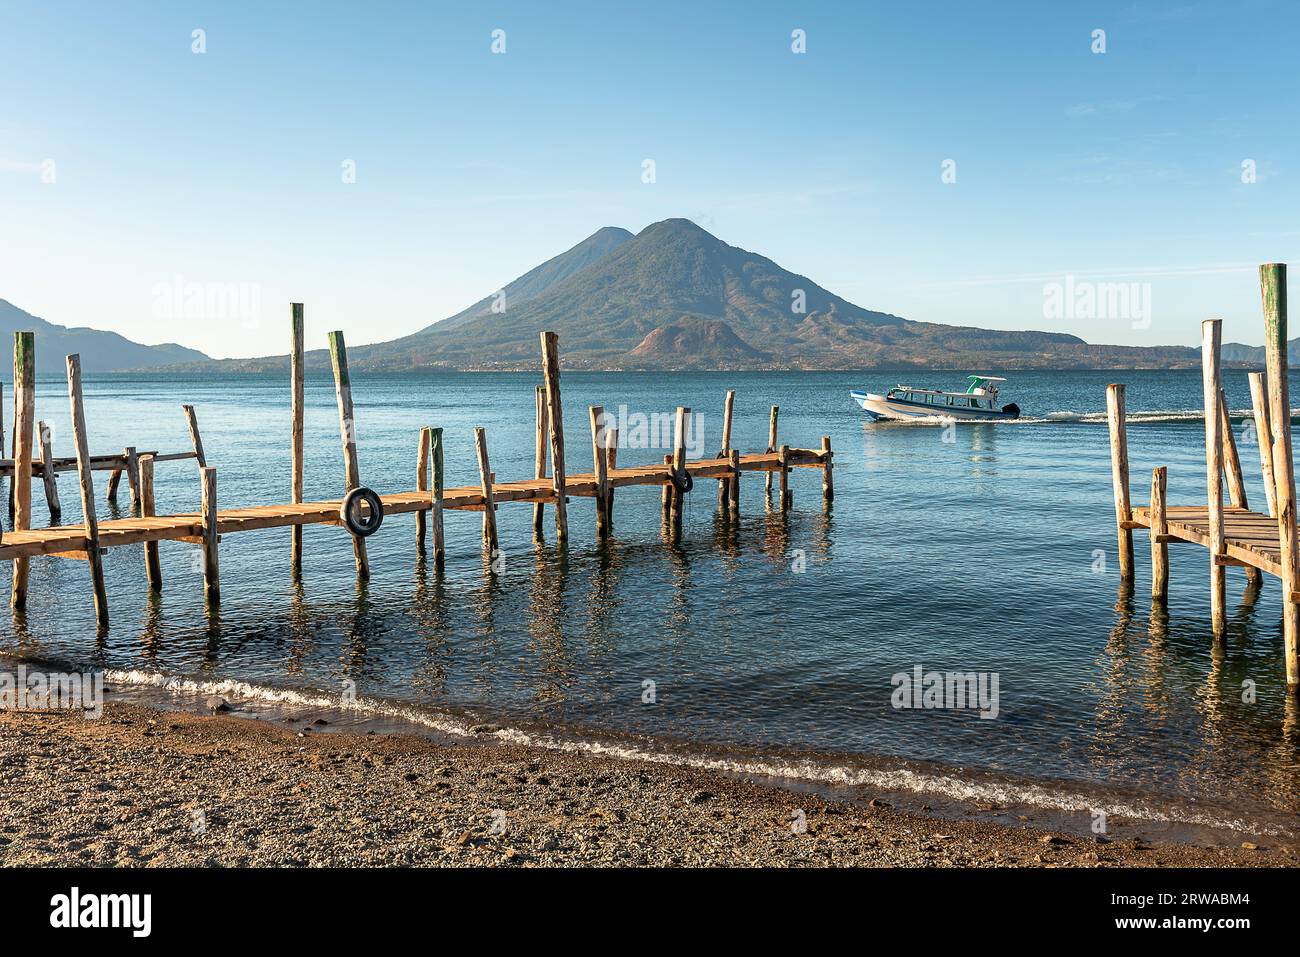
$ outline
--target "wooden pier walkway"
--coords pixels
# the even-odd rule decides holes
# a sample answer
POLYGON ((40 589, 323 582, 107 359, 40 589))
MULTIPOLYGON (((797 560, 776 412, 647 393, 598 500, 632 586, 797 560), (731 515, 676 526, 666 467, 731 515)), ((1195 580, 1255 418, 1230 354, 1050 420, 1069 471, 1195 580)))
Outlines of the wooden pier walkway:
POLYGON ((1260 284, 1265 324, 1266 372, 1249 374, 1255 435, 1268 512, 1251 511, 1220 373, 1221 319, 1202 322, 1202 356, 1207 492, 1205 505, 1171 506, 1166 501, 1167 466, 1153 469, 1150 507, 1131 506, 1124 385, 1111 383, 1107 388, 1112 474, 1121 578, 1128 583, 1134 578, 1133 529, 1147 528, 1150 538, 1153 603, 1165 603, 1168 589, 1168 543, 1185 542, 1206 548, 1209 555, 1210 619, 1215 640, 1222 640, 1227 628, 1226 572, 1230 567, 1244 567, 1248 580, 1257 583, 1263 573, 1279 578, 1283 587, 1282 617, 1286 682, 1291 694, 1300 694, 1300 562, 1288 379, 1286 264, 1274 263, 1260 266, 1260 284))
POLYGON ((158 542, 185 541, 202 548, 205 594, 210 604, 219 602, 219 542, 224 534, 290 527, 289 564, 295 577, 301 574, 302 525, 341 525, 352 537, 357 576, 363 581, 371 575, 364 539, 378 530, 385 515, 415 513, 416 552, 424 553, 427 530, 432 529, 434 568, 441 573, 445 558, 443 514, 446 509, 482 512, 482 545, 491 556, 498 551, 496 511, 504 503, 532 504, 534 536, 541 537, 546 506, 555 513, 557 544, 564 545, 568 536, 567 504, 571 496, 594 499, 598 537, 612 533, 614 490, 635 486, 660 487, 664 529, 673 542, 681 538, 683 502, 697 479, 718 481, 718 506, 729 520, 739 517, 741 474, 765 472, 764 493, 769 502, 774 476, 778 478, 779 508, 784 515, 791 506, 790 472, 802 468, 821 469, 823 500, 833 500, 833 455, 829 437, 822 436, 819 449, 777 445, 778 407, 771 407, 767 448, 744 455, 730 445, 735 392, 725 394, 719 455, 692 461, 686 453, 691 410, 678 406, 673 419, 672 453, 659 462, 618 467, 619 436, 600 407, 589 407, 593 472, 566 474, 558 340, 555 332, 541 332, 543 386, 537 386, 534 473, 529 479, 499 482, 490 465, 485 429, 473 429, 480 483, 445 489, 443 429, 425 426, 418 433, 415 490, 381 495, 362 485, 351 383, 342 333, 328 334, 344 463, 343 498, 303 503, 304 395, 304 328, 302 304, 291 304, 290 502, 229 509, 217 508, 217 469, 207 464, 193 406, 183 405, 193 451, 165 454, 126 448, 121 455, 90 455, 79 356, 67 356, 68 386, 76 457, 58 459, 51 454, 48 430, 40 424, 40 459, 36 458, 34 342, 32 332, 15 333, 15 423, 12 458, 0 461, 0 474, 12 476, 13 530, 0 536, 0 560, 13 563, 12 609, 17 615, 25 608, 31 557, 48 556, 85 561, 89 566, 97 622, 107 628, 109 611, 101 557, 111 548, 142 544, 150 590, 163 589, 158 542), (192 459, 197 463, 202 505, 198 512, 156 516, 153 475, 157 462, 192 459), (110 501, 121 475, 126 473, 132 490, 132 517, 99 521, 92 473, 111 469, 110 501), (58 525, 55 473, 76 468, 84 520, 76 525, 58 525), (31 528, 32 478, 45 479, 53 527, 31 528))

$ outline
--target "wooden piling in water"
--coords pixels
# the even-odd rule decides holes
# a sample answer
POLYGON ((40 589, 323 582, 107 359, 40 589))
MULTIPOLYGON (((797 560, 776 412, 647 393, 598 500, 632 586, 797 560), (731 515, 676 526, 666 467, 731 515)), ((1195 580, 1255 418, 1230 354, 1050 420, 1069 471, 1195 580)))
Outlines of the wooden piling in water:
MULTIPOLYGON (((664 483, 661 490, 661 501, 662 517, 664 521, 667 521, 670 515, 673 492, 675 491, 671 481, 664 483)), ((672 455, 664 455, 663 464, 671 471, 673 460, 672 455)))
MULTIPOLYGON (((770 454, 776 451, 779 407, 773 404, 770 414, 768 441, 766 452, 770 454)), ((765 477, 764 490, 766 496, 770 499, 773 483, 772 474, 769 470, 765 477)))
MULTIPOLYGON (((617 427, 611 427, 606 430, 606 472, 607 476, 617 468, 617 454, 619 438, 619 433, 617 427)), ((607 486, 605 508, 607 529, 612 533, 613 527, 613 512, 614 486, 607 481, 607 486)))
MULTIPOLYGON (((302 303, 291 303, 291 349, 290 362, 291 384, 291 503, 302 503, 304 494, 304 428, 305 406, 305 361, 304 350, 305 328, 304 307, 302 303)), ((294 576, 301 574, 303 540, 303 527, 296 524, 291 527, 291 569, 294 576)), ((424 516, 420 513, 421 523, 424 516)))
POLYGON ((558 336, 555 332, 543 331, 540 335, 551 448, 553 486, 555 502, 557 545, 567 542, 567 505, 564 454, 564 445, 558 345, 558 336))
POLYGON ((183 404, 182 409, 191 439, 193 451, 197 467, 201 470, 206 466, 206 462, 202 440, 198 425, 194 406, 189 404, 183 404))
POLYGON ((430 429, 430 454, 432 473, 432 480, 430 520, 433 536, 435 569, 441 572, 445 563, 445 546, 443 517, 444 467, 443 432, 441 427, 430 429))
MULTIPOLYGON (((677 479, 685 474, 686 456, 686 436, 689 425, 690 409, 686 407, 678 407, 675 414, 674 449, 672 460, 673 479, 677 479)), ((684 508, 684 494, 674 485, 670 500, 670 521, 672 538, 675 542, 680 538, 684 508)))
POLYGON ((1122 579, 1131 579, 1133 575, 1133 559, 1132 516, 1129 483, 1129 467, 1126 428, 1125 387, 1121 384, 1114 383, 1107 386, 1107 408, 1111 453, 1113 494, 1118 536, 1120 574, 1122 579))
MULTIPOLYGON (((536 428, 535 435, 534 476, 537 480, 546 478, 548 433, 548 410, 545 386, 537 386, 535 393, 536 428)), ((533 504, 533 527, 535 536, 539 537, 543 534, 544 516, 544 503, 538 501, 533 504)))
POLYGON ((832 502, 834 497, 833 474, 833 455, 830 436, 822 436, 820 448, 822 459, 823 483, 823 495, 826 502, 832 502))
MULTIPOLYGON (((345 493, 361 486, 356 441, 356 429, 345 341, 342 331, 333 331, 328 334, 332 368, 336 390, 336 396, 340 419, 340 431, 345 467, 345 493)), ((363 581, 368 580, 370 576, 366 547, 363 538, 353 535, 354 557, 358 576, 363 581)))
MULTIPOLYGON (((152 454, 145 454, 138 458, 140 489, 140 509, 142 518, 150 518, 156 516, 156 506, 154 481, 155 459, 152 454)), ((152 591, 158 592, 162 591, 162 577, 158 542, 153 540, 144 542, 144 550, 147 578, 152 591)))
POLYGON ((107 485, 106 494, 106 501, 115 504, 117 500, 117 495, 123 470, 122 468, 114 468, 111 472, 107 485))
MULTIPOLYGON (((429 469, 430 451, 432 436, 430 428, 426 427, 420 430, 418 443, 416 487, 416 491, 429 491, 429 469)), ((426 517, 423 511, 418 511, 416 515, 416 548, 417 554, 425 553, 426 527, 426 517)))
POLYGON ((216 468, 204 466, 201 473, 202 485, 201 514, 202 524, 201 540, 202 544, 205 600, 213 605, 219 603, 220 595, 218 542, 217 473, 216 468))
POLYGON ((37 432, 41 453, 43 486, 51 523, 56 526, 61 521, 61 505, 57 484, 57 472, 53 465, 51 428, 43 421, 37 423, 37 432))
POLYGON ((729 512, 734 520, 739 517, 739 510, 740 454, 739 450, 733 448, 730 452, 730 461, 732 469, 732 475, 728 483, 729 512))
MULTIPOLYGON (((730 458, 732 424, 734 401, 735 394, 734 390, 728 390, 724 403, 724 412, 722 428, 722 441, 719 458, 730 458)), ((729 478, 720 478, 718 486, 718 502, 719 508, 726 509, 729 498, 729 478)))
POLYGON ((493 474, 490 469, 485 429, 476 426, 474 433, 484 503, 483 510, 482 535, 483 543, 492 556, 498 548, 498 541, 493 490, 493 474))
POLYGON ((125 470, 131 495, 130 503, 132 510, 138 509, 140 503, 138 461, 138 455, 136 446, 125 447, 123 454, 125 462, 125 470))
POLYGON ((596 480, 595 505, 597 534, 598 538, 606 538, 609 533, 607 500, 609 495, 608 466, 605 444, 607 438, 603 426, 604 409, 598 406, 590 406, 589 413, 593 454, 593 472, 596 480))
MULTIPOLYGON (((15 401, 13 498, 14 496, 13 529, 19 531, 31 528, 31 492, 35 399, 35 356, 34 333, 29 331, 14 332, 14 350, 13 357, 15 401)), ((14 611, 22 611, 26 606, 29 576, 29 559, 19 558, 13 561, 11 606, 14 611)))
POLYGON ((1231 419, 1224 390, 1221 388, 1219 393, 1220 431, 1223 447, 1222 453, 1224 464, 1229 500, 1232 506, 1245 509, 1249 507, 1242 469, 1236 444, 1231 425, 1231 419))
POLYGON ((99 539, 93 484, 93 473, 90 463, 79 354, 66 356, 71 418, 75 451, 77 459, 87 562, 91 571, 92 587, 97 623, 102 630, 108 626, 108 608, 99 539))
POLYGON ((1255 428, 1256 442, 1258 447, 1268 513, 1271 517, 1276 517, 1276 492, 1272 456, 1272 433, 1268 408, 1268 393, 1264 373, 1252 372, 1249 377, 1255 428))
POLYGON ((1297 636, 1300 631, 1300 607, 1295 600, 1300 589, 1300 571, 1297 567, 1297 528, 1295 479, 1292 455, 1291 414, 1288 382, 1286 265, 1279 262, 1260 266, 1261 295, 1265 320, 1269 414, 1272 437, 1272 458, 1275 487, 1276 516, 1278 524, 1283 593, 1286 599, 1283 604, 1284 655, 1288 687, 1294 692, 1300 688, 1300 658, 1297 653, 1297 636))
POLYGON ((1167 502, 1167 468, 1162 466, 1153 469, 1150 511, 1151 518, 1150 531, 1150 543, 1153 574, 1152 581, 1152 599, 1162 602, 1166 600, 1168 591, 1167 502))
POLYGON ((1223 451, 1220 368, 1221 320, 1209 319, 1202 322, 1202 357, 1206 444, 1207 500, 1209 527, 1211 608, 1212 632, 1221 637, 1226 630, 1226 568, 1222 561, 1227 557, 1224 525, 1223 468, 1223 451))
POLYGON ((789 484, 789 446, 782 444, 779 449, 779 484, 780 508, 783 513, 789 510, 792 500, 792 494, 789 484))

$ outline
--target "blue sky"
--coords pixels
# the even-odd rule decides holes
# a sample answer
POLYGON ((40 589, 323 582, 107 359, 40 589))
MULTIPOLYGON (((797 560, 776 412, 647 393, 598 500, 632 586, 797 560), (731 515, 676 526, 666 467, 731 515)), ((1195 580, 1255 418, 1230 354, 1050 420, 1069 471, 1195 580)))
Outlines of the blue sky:
POLYGON ((0 296, 52 322, 108 328, 144 342, 177 341, 220 356, 285 352, 288 300, 304 300, 313 346, 338 327, 355 343, 393 338, 453 313, 607 224, 637 230, 664 217, 687 216, 728 242, 760 253, 863 306, 926 321, 1070 331, 1096 343, 1196 343, 1201 318, 1223 316, 1225 340, 1262 341, 1256 263, 1300 259, 1300 193, 1296 186, 1300 9, 1293 3, 1115 3, 887 4, 697 3, 608 4, 4 3, 0 15, 0 296), (1071 275, 1076 283, 1142 283, 1150 300, 1150 318, 1045 315, 1045 286, 1071 275), (244 313, 189 318, 167 298, 178 283, 242 291, 244 313), (792 53, 792 30, 806 30, 806 54, 792 53), (206 31, 206 53, 192 53, 192 30, 206 31), (492 30, 505 30, 506 53, 492 53, 492 30), (1094 29, 1105 30, 1106 53, 1092 53, 1094 29), (643 160, 654 159, 656 182, 642 183, 643 160), (956 182, 942 182, 944 160, 955 161, 956 182), (344 161, 356 162, 356 182, 343 183, 344 161), (1255 182, 1242 182, 1244 161, 1254 160, 1255 182))

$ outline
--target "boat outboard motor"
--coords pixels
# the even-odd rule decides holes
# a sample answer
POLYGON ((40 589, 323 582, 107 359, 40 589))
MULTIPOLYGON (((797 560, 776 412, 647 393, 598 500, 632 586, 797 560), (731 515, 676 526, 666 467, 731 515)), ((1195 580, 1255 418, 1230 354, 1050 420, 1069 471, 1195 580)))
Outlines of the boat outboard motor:
POLYGON ((1020 410, 1017 404, 1013 403, 1009 403, 1001 408, 1001 412, 1010 414, 1012 418, 1019 418, 1020 414, 1020 410))

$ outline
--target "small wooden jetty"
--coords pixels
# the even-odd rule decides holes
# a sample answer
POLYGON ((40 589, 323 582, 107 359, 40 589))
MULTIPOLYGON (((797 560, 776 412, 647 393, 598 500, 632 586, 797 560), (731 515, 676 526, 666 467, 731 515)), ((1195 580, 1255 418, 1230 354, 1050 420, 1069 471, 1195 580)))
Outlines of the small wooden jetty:
MULTIPOLYGON (((150 589, 163 588, 158 541, 186 541, 202 549, 206 598, 213 604, 220 598, 219 542, 225 534, 275 528, 291 528, 290 563, 294 576, 301 574, 302 526, 312 524, 338 525, 352 535, 357 574, 364 581, 370 574, 364 534, 354 530, 375 517, 368 502, 351 503, 351 493, 363 493, 347 353, 342 332, 328 334, 344 462, 343 489, 348 498, 303 502, 304 342, 303 305, 291 304, 290 503, 220 510, 217 505, 217 469, 207 464, 193 406, 182 406, 194 447, 188 452, 163 454, 126 449, 122 454, 90 456, 79 355, 67 356, 68 383, 76 456, 59 460, 50 455, 48 430, 41 428, 41 458, 34 458, 34 345, 31 332, 15 334, 15 420, 12 459, 0 460, 0 474, 13 475, 14 529, 0 536, 0 559, 13 562, 12 608, 16 614, 25 609, 29 560, 36 555, 87 561, 98 624, 107 628, 109 612, 101 557, 111 547, 143 545, 150 589), (74 525, 57 525, 56 496, 50 498, 52 527, 31 528, 31 479, 74 469, 78 475, 83 521, 74 525), (199 512, 155 515, 154 469, 157 462, 196 459, 202 500, 199 512), (126 473, 132 490, 132 517, 99 521, 92 473, 111 469, 110 491, 115 492, 117 476, 126 473)), ((730 520, 739 517, 741 476, 747 472, 765 472, 767 490, 777 476, 781 513, 792 508, 791 470, 820 469, 824 501, 833 500, 833 455, 829 437, 822 437, 818 449, 776 444, 777 406, 771 409, 768 447, 745 455, 730 445, 735 392, 725 394, 721 448, 717 456, 691 461, 686 453, 690 408, 676 408, 672 452, 660 462, 619 467, 617 430, 607 425, 602 407, 588 409, 593 455, 593 471, 570 475, 566 470, 558 340, 554 332, 541 332, 543 385, 537 387, 534 476, 500 483, 490 468, 486 431, 474 429, 480 483, 456 488, 445 488, 443 429, 423 427, 418 435, 415 490, 375 496, 383 516, 407 513, 416 515, 416 549, 422 555, 431 526, 435 568, 441 573, 445 559, 443 516, 447 509, 482 513, 482 542, 491 555, 498 547, 495 513, 499 505, 515 502, 532 503, 535 535, 541 536, 547 504, 555 511, 557 543, 564 544, 568 536, 567 505, 571 496, 595 500, 598 538, 612 535, 614 490, 638 486, 660 487, 665 537, 680 540, 685 497, 697 480, 717 479, 719 507, 730 520)))
POLYGON ((1185 542, 1205 547, 1209 553, 1211 624, 1215 638, 1222 638, 1227 628, 1226 570, 1240 566, 1254 583, 1265 573, 1279 578, 1283 586, 1284 660, 1288 690, 1300 694, 1300 660, 1297 656, 1297 636, 1300 631, 1300 567, 1297 563, 1297 521, 1288 379, 1286 265, 1276 263, 1259 266, 1266 336, 1266 373, 1250 373, 1253 413, 1266 496, 1266 512, 1253 511, 1248 504, 1240 459, 1232 433, 1220 370, 1221 320, 1211 319, 1202 323, 1202 359, 1206 446, 1207 504, 1171 507, 1166 501, 1167 467, 1153 469, 1149 508, 1131 505, 1124 386, 1112 383, 1107 389, 1114 500, 1118 534, 1121 577, 1131 582, 1134 574, 1132 530, 1148 528, 1152 560, 1152 601, 1165 602, 1168 588, 1168 543, 1185 542))

